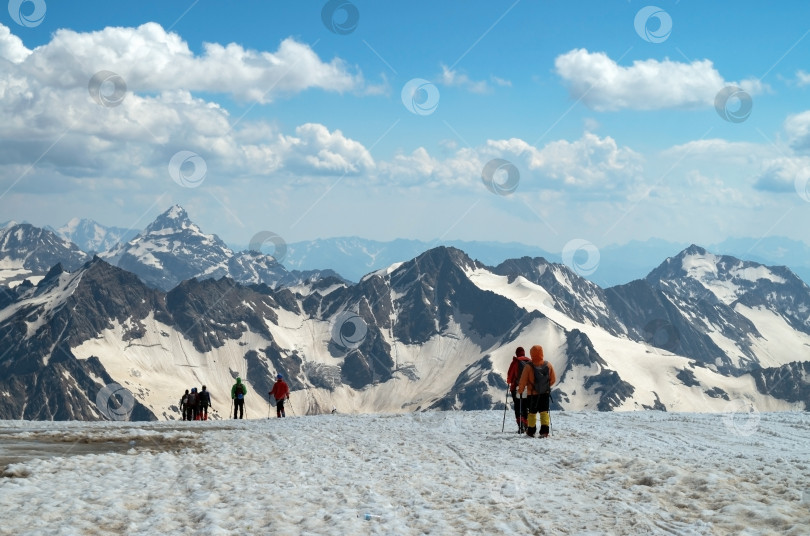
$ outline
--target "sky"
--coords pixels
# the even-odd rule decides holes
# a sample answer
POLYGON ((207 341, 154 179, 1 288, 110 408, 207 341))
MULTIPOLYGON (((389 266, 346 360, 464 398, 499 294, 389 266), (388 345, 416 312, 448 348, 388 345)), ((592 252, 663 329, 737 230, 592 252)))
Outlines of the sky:
POLYGON ((93 219, 105 225, 141 229, 172 204, 181 204, 200 227, 230 243, 247 244, 258 232, 273 232, 288 242, 346 236, 374 239, 475 240, 524 243, 562 254, 653 238, 706 245, 732 237, 784 236, 807 243, 810 206, 810 3, 781 2, 778 11, 761 2, 637 1, 442 1, 383 2, 351 0, 281 2, 192 0, 123 2, 98 1, 12 0, 0 14, 0 218, 58 227, 74 217, 93 219))

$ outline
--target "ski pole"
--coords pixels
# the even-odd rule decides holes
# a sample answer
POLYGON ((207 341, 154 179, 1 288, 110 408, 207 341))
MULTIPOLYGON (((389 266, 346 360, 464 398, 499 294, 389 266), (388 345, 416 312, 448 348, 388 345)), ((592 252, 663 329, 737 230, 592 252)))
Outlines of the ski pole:
POLYGON ((504 411, 503 417, 502 430, 502 434, 504 431, 505 427, 505 423, 506 411, 508 407, 509 386, 507 384, 507 386, 504 411))

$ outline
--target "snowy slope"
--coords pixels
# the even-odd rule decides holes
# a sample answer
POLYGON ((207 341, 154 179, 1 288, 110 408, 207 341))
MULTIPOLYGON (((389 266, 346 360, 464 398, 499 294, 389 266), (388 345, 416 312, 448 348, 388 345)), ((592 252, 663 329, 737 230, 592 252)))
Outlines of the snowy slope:
POLYGON ((805 535, 810 514, 810 422, 806 413, 712 414, 557 412, 552 414, 553 436, 543 441, 501 431, 501 411, 480 412, 431 412, 402 415, 330 415, 266 420, 193 423, 71 423, 0 421, 0 472, 0 510, 4 511, 0 535, 71 534, 189 534, 212 535, 275 534, 383 534, 740 535, 805 535), (4 467, 15 445, 41 451, 4 467))
MULTIPOLYGON (((468 272, 471 280, 481 288, 503 295, 529 311, 536 310, 567 330, 578 330, 586 334, 599 354, 607 363, 609 368, 617 372, 620 378, 635 387, 634 395, 617 409, 630 410, 656 407, 657 402, 664 402, 667 409, 673 411, 725 411, 737 399, 763 410, 777 410, 804 409, 802 405, 789 403, 757 392, 750 376, 730 377, 704 367, 696 367, 694 360, 662 351, 646 344, 615 336, 599 326, 575 321, 556 309, 543 289, 521 277, 510 283, 509 278, 479 269, 468 272), (700 385, 690 386, 677 377, 684 370, 696 377, 700 385), (706 392, 721 388, 728 397, 713 397, 706 392)), ((529 328, 522 332, 518 341, 525 347, 540 343, 546 351, 546 358, 559 372, 568 369, 566 358, 567 349, 558 338, 550 337, 548 331, 529 328)), ((583 385, 583 375, 594 370, 580 370, 563 379, 556 388, 569 393, 583 385)), ((593 393, 588 393, 584 398, 581 394, 570 403, 562 406, 569 410, 595 409, 593 393)), ((496 360, 497 370, 505 375, 512 355, 508 350, 501 359, 496 360)))
MULTIPOLYGON (((278 310, 278 324, 266 322, 274 341, 282 348, 292 349, 303 358, 303 369, 292 378, 307 386, 294 401, 294 410, 301 414, 319 413, 336 408, 342 413, 356 413, 369 411, 400 412, 426 407, 449 392, 459 374, 491 350, 498 350, 497 344, 484 349, 461 335, 457 326, 421 345, 409 345, 393 341, 399 370, 390 381, 371 384, 361 389, 353 389, 340 382, 340 368, 346 356, 334 356, 329 350, 332 324, 321 320, 302 318, 283 310, 278 310), (318 366, 334 369, 339 383, 332 389, 314 387, 308 373, 318 366)), ((177 326, 168 326, 150 317, 142 320, 145 335, 135 341, 124 335, 131 328, 118 323, 72 349, 72 353, 81 360, 96 356, 114 381, 130 390, 136 399, 161 418, 178 419, 180 414, 174 409, 184 389, 205 384, 212 394, 214 406, 221 415, 226 415, 230 406, 230 390, 236 373, 242 377, 249 389, 246 404, 249 415, 263 415, 267 412, 266 392, 257 390, 248 376, 249 365, 244 356, 251 350, 261 355, 271 341, 265 336, 248 330, 238 338, 225 340, 222 346, 201 352, 177 326)), ((272 375, 285 371, 274 369, 270 363, 272 375)))
POLYGON ((804 359, 810 336, 810 288, 786 267, 771 267, 727 256, 719 256, 693 245, 675 257, 668 259, 646 278, 649 283, 661 289, 664 293, 698 329, 704 332, 725 355, 717 364, 743 368, 752 368, 778 366, 804 359))
POLYGON ((35 227, 29 224, 20 224, 10 222, 0 229, 0 285, 16 286, 26 279, 34 283, 41 279, 55 264, 60 263, 71 271, 90 259, 86 253, 82 252, 76 245, 48 230, 35 227))

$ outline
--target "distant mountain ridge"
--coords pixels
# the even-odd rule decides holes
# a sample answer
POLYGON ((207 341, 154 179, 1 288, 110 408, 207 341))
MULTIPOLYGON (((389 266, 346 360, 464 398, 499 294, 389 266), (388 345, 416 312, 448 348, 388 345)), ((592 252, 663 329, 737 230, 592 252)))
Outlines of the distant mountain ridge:
MULTIPOLYGON (((464 251, 472 258, 490 266, 495 266, 507 260, 525 257, 542 257, 552 262, 563 263, 562 254, 549 252, 541 248, 515 242, 505 243, 452 240, 434 241, 404 240, 379 241, 353 237, 342 237, 289 243, 284 263, 289 269, 306 270, 331 268, 350 281, 358 281, 366 274, 412 258, 429 249, 439 246, 455 247, 464 251)), ((599 249, 600 259, 596 270, 586 278, 605 288, 644 278, 663 258, 675 256, 690 244, 652 239, 644 242, 634 241, 621 245, 610 245, 599 249)), ((810 247, 800 242, 778 237, 760 239, 735 239, 707 246, 707 250, 769 265, 786 265, 806 282, 810 282, 810 247)))
POLYGON ((89 254, 106 252, 114 247, 119 243, 128 241, 138 234, 138 230, 104 226, 90 219, 74 218, 63 226, 56 229, 45 228, 51 230, 59 236, 74 243, 83 251, 89 254))
MULTIPOLYGON (((507 260, 525 257, 541 257, 556 263, 564 262, 560 254, 547 251, 539 247, 513 242, 446 240, 429 241, 400 239, 385 241, 371 240, 358 237, 338 237, 288 243, 282 263, 285 268, 297 272, 316 272, 329 269, 350 281, 358 281, 366 274, 409 259, 437 246, 455 247, 467 253, 470 257, 490 266, 495 266, 507 260)), ((620 245, 609 245, 599 248, 599 262, 595 271, 585 277, 603 288, 624 284, 637 279, 642 279, 660 263, 661 259, 674 256, 687 247, 688 243, 650 239, 645 241, 633 241, 620 245)), ((781 237, 731 238, 719 243, 706 245, 707 250, 767 265, 785 265, 806 282, 810 282, 810 247, 802 242, 781 237)), ((73 242, 84 252, 90 254, 98 253, 108 259, 114 246, 131 241, 140 231, 105 226, 92 220, 75 218, 58 229, 44 228, 73 242)), ((235 252, 249 250, 250 244, 221 244, 225 248, 235 252)), ((259 274, 252 274, 254 280, 262 279, 259 274)))

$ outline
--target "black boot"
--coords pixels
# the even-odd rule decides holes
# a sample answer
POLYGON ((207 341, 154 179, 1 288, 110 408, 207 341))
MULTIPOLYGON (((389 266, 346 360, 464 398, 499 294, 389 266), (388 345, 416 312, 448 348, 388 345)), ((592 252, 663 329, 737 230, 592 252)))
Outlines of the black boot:
POLYGON ((526 428, 526 434, 530 437, 534 437, 536 432, 536 427, 528 426, 526 428))
POLYGON ((540 430, 540 434, 538 435, 542 438, 548 437, 549 433, 549 426, 545 425, 541 425, 540 430))

